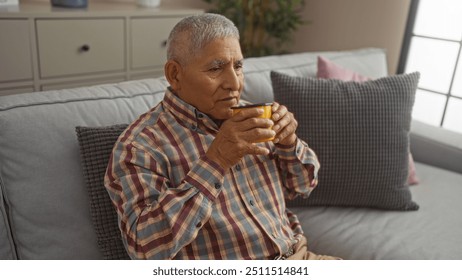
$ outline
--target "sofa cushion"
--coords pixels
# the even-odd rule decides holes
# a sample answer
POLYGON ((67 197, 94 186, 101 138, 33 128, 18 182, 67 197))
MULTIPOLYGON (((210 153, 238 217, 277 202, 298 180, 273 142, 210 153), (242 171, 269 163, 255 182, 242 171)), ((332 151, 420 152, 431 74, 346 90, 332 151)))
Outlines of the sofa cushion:
POLYGON ((253 103, 261 103, 272 102, 274 98, 273 90, 271 86, 270 72, 275 71, 294 76, 315 77, 317 70, 317 56, 321 55, 340 65, 358 73, 373 78, 383 77, 388 75, 387 69, 386 54, 384 49, 372 48, 361 49, 348 51, 326 52, 310 52, 271 56, 245 59, 244 64, 244 72, 245 78, 244 91, 242 95, 242 99, 253 103))
POLYGON ((366 82, 348 82, 302 77, 294 77, 272 71, 271 76, 276 101, 286 105, 295 115, 299 124, 297 134, 309 144, 318 155, 321 165, 319 176, 319 185, 307 200, 298 199, 293 205, 353 206, 400 210, 416 210, 419 206, 412 201, 410 192, 406 183, 408 172, 409 136, 412 109, 419 77, 418 73, 388 77, 366 82))
POLYGON ((317 61, 317 78, 332 79, 337 79, 345 81, 355 81, 359 82, 364 81, 368 81, 369 78, 360 74, 356 72, 345 68, 322 56, 318 56, 317 61))
POLYGON ((462 174, 442 169, 416 161, 416 167, 420 172, 420 187, 411 187, 412 196, 420 205, 419 211, 409 211, 405 212, 393 211, 385 212, 377 209, 328 207, 299 207, 291 209, 297 216, 310 241, 310 247, 312 251, 341 257, 351 260, 458 260, 462 260, 462 254, 460 238, 462 234, 462 220, 459 215, 462 211, 462 205, 460 201, 462 194, 462 174))
POLYGON ((100 127, 76 127, 77 137, 79 141, 83 172, 88 192, 90 203, 90 211, 93 225, 95 229, 98 241, 98 245, 103 254, 104 259, 130 259, 123 244, 118 226, 118 219, 116 210, 104 186, 104 176, 113 147, 120 134, 124 131, 127 126, 126 124, 117 125, 100 127))
POLYGON ((84 181, 77 139, 75 133, 75 126, 102 126, 120 123, 129 123, 156 104, 162 99, 167 83, 159 79, 150 79, 89 87, 0 97, 0 173, 4 194, 9 212, 11 230, 18 258, 23 259, 100 259, 104 257, 98 247, 96 234, 91 221, 88 195, 84 181))
MULTIPOLYGON (((349 69, 345 68, 322 56, 318 56, 317 65, 318 70, 317 73, 317 78, 332 79, 338 79, 344 81, 352 81, 361 82, 371 80, 369 78, 349 69)), ((409 170, 407 182, 410 186, 418 183, 419 181, 416 174, 415 166, 412 155, 410 153, 409 158, 409 170)))
POLYGON ((10 227, 7 209, 6 205, 4 202, 6 198, 3 197, 3 185, 0 177, 0 260, 9 260, 17 258, 15 253, 14 242, 11 235, 10 227))

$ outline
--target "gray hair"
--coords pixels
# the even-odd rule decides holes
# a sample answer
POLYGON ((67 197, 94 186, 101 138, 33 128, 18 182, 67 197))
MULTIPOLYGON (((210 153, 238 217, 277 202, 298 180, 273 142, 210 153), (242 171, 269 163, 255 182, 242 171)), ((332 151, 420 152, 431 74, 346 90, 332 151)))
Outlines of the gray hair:
POLYGON ((167 41, 167 59, 175 60, 180 63, 187 63, 188 58, 195 55, 207 44, 214 40, 228 37, 232 37, 239 40, 239 31, 232 21, 222 15, 210 13, 205 13, 186 17, 176 24, 172 30, 167 41))

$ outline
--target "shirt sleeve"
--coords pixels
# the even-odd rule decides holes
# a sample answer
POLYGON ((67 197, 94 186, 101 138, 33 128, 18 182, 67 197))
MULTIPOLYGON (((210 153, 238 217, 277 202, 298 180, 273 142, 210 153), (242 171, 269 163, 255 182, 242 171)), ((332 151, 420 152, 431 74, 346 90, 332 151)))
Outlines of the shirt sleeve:
POLYGON ((213 203, 221 191, 224 178, 224 170, 206 157, 200 158, 192 167, 178 186, 172 186, 166 174, 165 167, 168 159, 160 154, 153 155, 140 146, 136 147, 132 144, 126 145, 118 143, 112 154, 105 177, 105 185, 117 210, 119 217, 119 226, 121 230, 124 243, 131 258, 140 259, 173 259, 180 250, 194 240, 200 229, 210 217, 213 203))
POLYGON ((280 169, 286 174, 284 185, 286 198, 292 199, 300 195, 307 198, 311 192, 317 185, 317 176, 320 166, 319 162, 315 153, 308 145, 306 142, 298 138, 295 145, 287 146, 279 144, 275 145, 275 152, 278 156, 280 169))

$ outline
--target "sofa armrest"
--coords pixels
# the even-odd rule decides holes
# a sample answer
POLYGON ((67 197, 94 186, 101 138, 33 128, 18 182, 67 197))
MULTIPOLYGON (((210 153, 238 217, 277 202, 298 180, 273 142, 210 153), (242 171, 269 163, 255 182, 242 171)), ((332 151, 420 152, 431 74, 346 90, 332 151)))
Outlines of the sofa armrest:
POLYGON ((460 173, 462 173, 462 134, 447 130, 443 128, 430 125, 419 121, 413 120, 412 123, 410 137, 410 146, 413 157, 416 161, 435 166, 460 173))

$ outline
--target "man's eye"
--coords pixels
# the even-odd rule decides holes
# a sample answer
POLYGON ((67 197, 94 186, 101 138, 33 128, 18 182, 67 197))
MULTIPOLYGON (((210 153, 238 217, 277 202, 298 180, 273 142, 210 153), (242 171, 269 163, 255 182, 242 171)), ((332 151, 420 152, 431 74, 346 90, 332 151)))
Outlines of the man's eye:
POLYGON ((237 64, 233 67, 237 70, 241 70, 243 67, 243 66, 240 62, 239 64, 237 64))
POLYGON ((213 67, 208 70, 211 72, 217 72, 222 69, 219 67, 213 67))

